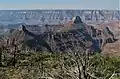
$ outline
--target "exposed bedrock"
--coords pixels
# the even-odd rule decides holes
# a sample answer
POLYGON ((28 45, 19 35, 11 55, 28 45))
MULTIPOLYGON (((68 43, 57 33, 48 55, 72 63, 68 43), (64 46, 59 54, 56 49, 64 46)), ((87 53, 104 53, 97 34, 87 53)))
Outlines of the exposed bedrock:
MULTIPOLYGON (((67 31, 62 31, 66 28, 65 24, 61 30, 61 27, 59 32, 49 31, 47 31, 43 33, 39 34, 36 34, 26 27, 30 26, 32 25, 22 25, 22 30, 21 30, 24 34, 25 35, 21 38, 23 38, 24 44, 25 44, 31 48, 32 49, 34 49, 38 51, 43 50, 45 50, 41 48, 43 47, 46 48, 48 51, 53 52, 68 52, 72 51, 72 52, 82 49, 80 50, 85 50, 89 49, 90 52, 100 52, 102 51, 104 46, 108 43, 112 43, 116 41, 118 39, 114 38, 114 35, 108 27, 105 27, 105 28, 101 30, 93 27, 93 26, 88 25, 82 22, 81 18, 78 16, 77 16, 73 18, 72 22, 73 23, 67 26, 67 31), (69 26, 71 28, 68 28, 69 26)), ((52 28, 49 24, 48 26, 50 26, 52 28)))

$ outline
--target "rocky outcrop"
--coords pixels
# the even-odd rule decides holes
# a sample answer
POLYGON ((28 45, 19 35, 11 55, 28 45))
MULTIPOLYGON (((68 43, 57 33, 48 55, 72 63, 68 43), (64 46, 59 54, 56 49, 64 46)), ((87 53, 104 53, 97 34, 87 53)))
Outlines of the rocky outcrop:
POLYGON ((31 49, 33 47, 37 50, 39 50, 40 46, 46 47, 49 51, 49 52, 53 52, 49 45, 48 46, 48 42, 47 44, 46 42, 42 37, 41 35, 35 35, 35 34, 30 32, 26 29, 24 25, 23 24, 22 29, 26 35, 33 37, 33 39, 26 42, 29 47, 30 45, 31 49), (31 44, 32 44, 32 45, 31 46, 31 44))
MULTIPOLYGON (((49 26, 50 26, 51 29, 51 25, 48 25, 47 24, 47 31, 43 33, 39 34, 36 34, 36 32, 32 32, 31 30, 27 28, 30 25, 23 25, 22 28, 21 33, 17 33, 14 34, 18 34, 18 38, 19 36, 19 34, 21 34, 24 36, 20 38, 23 38, 24 44, 32 49, 39 51, 43 50, 45 50, 41 48, 44 47, 49 51, 52 52, 73 52, 81 50, 89 50, 89 52, 100 52, 102 51, 104 46, 108 43, 112 43, 116 41, 117 39, 114 38, 114 35, 108 27, 106 27, 102 29, 94 28, 94 26, 86 25, 88 24, 83 23, 80 17, 78 16, 74 17, 74 18, 70 24, 66 24, 59 26, 59 31, 52 30, 52 31, 48 29, 49 26), (68 31, 64 31, 65 28, 68 31)), ((14 35, 13 35, 11 36, 16 36, 14 35)), ((36 25, 35 27, 37 27, 36 25)), ((33 27, 34 29, 34 26, 33 27)))
MULTIPOLYGON (((33 37, 34 41, 34 45, 36 44, 35 48, 37 45, 39 49, 39 45, 45 47, 51 51, 60 51, 65 52, 69 50, 73 50, 77 48, 75 47, 80 47, 85 50, 88 49, 90 49, 90 51, 95 52, 101 52, 101 51, 103 48, 105 44, 114 42, 117 40, 114 37, 113 33, 110 31, 108 27, 105 27, 105 28, 101 30, 97 29, 92 26, 87 25, 81 21, 80 17, 78 16, 77 16, 71 21, 73 21, 72 24, 68 26, 67 27, 68 28, 70 26, 70 28, 66 30, 68 31, 66 32, 67 31, 63 31, 66 27, 66 26, 63 27, 60 31, 55 33, 51 31, 52 32, 44 32, 44 33, 40 35, 36 35, 33 33, 29 31, 24 27, 26 26, 23 26, 23 30, 26 35, 31 36, 33 37), (47 46, 44 46, 45 45, 47 46)), ((32 45, 33 43, 32 41, 31 43, 32 45)), ((30 44, 30 43, 27 43, 29 44, 30 44)), ((32 46, 30 45, 32 47, 33 45, 32 46)))
POLYGON ((103 48, 102 54, 105 55, 116 56, 120 56, 120 22, 118 21, 115 21, 111 22, 102 24, 101 28, 102 27, 108 27, 113 34, 114 38, 119 40, 115 41, 117 42, 111 43, 107 43, 103 48))
POLYGON ((98 25, 97 24, 97 29, 101 30, 107 27, 108 29, 109 27, 109 29, 113 34, 115 39, 120 39, 120 21, 112 21, 105 23, 98 25))
POLYGON ((72 19, 73 23, 77 24, 80 23, 84 23, 80 20, 82 19, 78 16, 74 16, 76 17, 72 17, 74 18, 72 19))

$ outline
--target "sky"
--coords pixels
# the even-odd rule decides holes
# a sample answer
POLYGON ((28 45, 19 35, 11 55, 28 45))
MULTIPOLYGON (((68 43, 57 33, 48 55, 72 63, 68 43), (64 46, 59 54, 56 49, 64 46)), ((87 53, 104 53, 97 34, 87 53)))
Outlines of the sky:
POLYGON ((4 10, 5 9, 98 9, 117 10, 115 9, 119 10, 118 9, 120 10, 120 0, 0 0, 0 9, 4 10))

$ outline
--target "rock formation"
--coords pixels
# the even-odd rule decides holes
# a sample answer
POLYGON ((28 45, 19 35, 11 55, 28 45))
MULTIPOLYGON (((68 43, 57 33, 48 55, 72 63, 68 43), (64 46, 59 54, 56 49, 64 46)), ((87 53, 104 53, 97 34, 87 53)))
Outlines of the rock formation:
POLYGON ((46 47, 49 51, 49 52, 53 52, 50 47, 43 39, 41 36, 42 35, 36 35, 30 32, 26 29, 24 25, 23 24, 22 29, 26 35, 33 37, 33 39, 32 40, 28 40, 30 41, 26 43, 31 47, 33 47, 33 46, 30 45, 30 43, 35 46, 34 48, 37 50, 41 49, 40 48, 40 46, 46 47))
POLYGON ((72 19, 73 23, 77 24, 80 23, 84 23, 80 20, 82 19, 78 16, 74 16, 76 17, 72 17, 74 18, 72 19))
MULTIPOLYGON (((101 52, 104 46, 108 43, 112 43, 116 41, 117 39, 114 38, 114 35, 108 27, 103 28, 105 29, 98 29, 93 27, 95 26, 86 25, 88 24, 83 23, 80 17, 79 16, 75 16, 77 17, 74 17, 71 23, 67 25, 63 24, 65 25, 59 28, 59 32, 54 32, 54 30, 52 31, 48 31, 41 34, 35 34, 31 31, 28 29, 27 29, 26 25, 22 25, 22 30, 25 35, 23 40, 25 45, 29 46, 32 49, 36 49, 34 50, 40 51, 41 47, 44 47, 48 49, 48 51, 53 52, 68 52, 78 50, 78 48, 80 48, 84 50, 90 49, 88 50, 91 52, 101 52), (66 29, 67 27, 67 31, 64 31, 64 29, 66 29), (27 38, 27 39, 24 38, 28 37, 27 38)), ((48 25, 47 25, 48 27, 50 26, 48 25)))

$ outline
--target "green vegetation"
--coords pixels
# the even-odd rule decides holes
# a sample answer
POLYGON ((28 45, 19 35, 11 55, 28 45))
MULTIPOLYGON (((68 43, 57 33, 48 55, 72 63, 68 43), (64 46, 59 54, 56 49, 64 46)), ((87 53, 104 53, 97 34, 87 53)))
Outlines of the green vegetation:
POLYGON ((16 63, 15 67, 11 65, 9 65, 13 62, 11 61, 8 66, 8 62, 10 59, 9 57, 9 60, 2 58, 2 62, 3 66, 1 67, 0 68, 0 79, 81 79, 79 78, 83 79, 120 79, 120 57, 106 57, 102 56, 99 54, 97 54, 93 56, 89 56, 89 58, 90 59, 87 59, 88 63, 84 66, 86 66, 85 71, 84 68, 79 72, 79 68, 81 69, 82 66, 81 65, 80 63, 86 64, 85 63, 87 57, 86 55, 85 57, 81 55, 79 59, 78 54, 77 56, 70 54, 61 54, 43 53, 37 52, 32 53, 28 52, 30 53, 22 53, 17 56, 16 57, 16 63), (84 76, 84 71, 87 73, 86 78, 84 76), (83 74, 81 73, 81 75, 84 77, 80 77, 80 73, 80 72, 83 72, 83 74))

